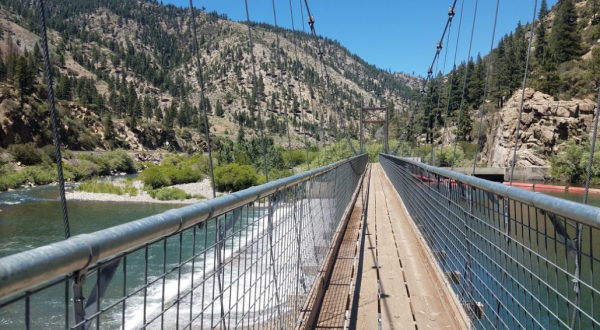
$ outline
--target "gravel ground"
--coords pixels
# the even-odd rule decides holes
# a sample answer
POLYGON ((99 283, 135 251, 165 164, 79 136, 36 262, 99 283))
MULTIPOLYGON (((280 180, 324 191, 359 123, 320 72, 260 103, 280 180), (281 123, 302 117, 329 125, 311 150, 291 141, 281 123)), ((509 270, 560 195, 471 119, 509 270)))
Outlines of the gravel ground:
MULTIPOLYGON (((139 181, 134 181, 134 185, 139 191, 138 196, 121 195, 98 193, 92 193, 76 191, 67 192, 66 197, 70 200, 104 201, 119 202, 130 202, 153 203, 187 204, 193 204, 202 200, 200 199, 191 199, 180 201, 162 201, 152 198, 147 192, 142 189, 142 183, 139 181)), ((212 188, 209 180, 205 179, 204 181, 193 183, 177 185, 171 186, 180 189, 191 195, 198 194, 204 196, 208 199, 212 199, 212 188)), ((115 181, 114 184, 119 184, 119 181, 115 181)), ((222 194, 217 192, 217 196, 222 194)))

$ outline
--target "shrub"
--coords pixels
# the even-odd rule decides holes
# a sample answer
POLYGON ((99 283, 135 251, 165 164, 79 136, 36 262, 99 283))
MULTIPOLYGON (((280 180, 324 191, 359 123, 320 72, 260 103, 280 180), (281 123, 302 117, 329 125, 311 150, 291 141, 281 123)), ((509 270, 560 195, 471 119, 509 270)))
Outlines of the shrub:
POLYGON ((251 166, 247 165, 231 164, 215 168, 215 183, 217 191, 239 191, 256 185, 259 181, 259 177, 255 170, 251 166))
MULTIPOLYGON (((551 175, 558 179, 563 179, 572 182, 580 182, 584 180, 587 174, 587 168, 589 160, 589 155, 591 146, 589 142, 578 144, 571 140, 566 143, 563 151, 551 158, 551 175)), ((596 145, 596 148, 592 165, 592 177, 596 178, 600 177, 600 145, 596 145)))
POLYGON ((129 194, 131 196, 137 196, 138 192, 137 188, 133 187, 131 183, 128 183, 124 186, 120 186, 109 182, 101 181, 85 181, 78 186, 77 190, 80 191, 94 193, 103 193, 119 195, 129 194))
POLYGON ((34 184, 39 185, 49 184, 57 181, 57 169, 50 166, 44 165, 46 166, 29 166, 25 167, 20 171, 25 180, 34 184))
POLYGON ((81 161, 87 161, 96 164, 98 167, 98 175, 110 175, 111 173, 111 166, 108 160, 104 157, 100 157, 89 154, 80 154, 77 158, 81 161))
POLYGON ((105 157, 110 165, 111 171, 123 172, 131 174, 137 172, 137 168, 135 162, 131 156, 124 150, 120 149, 111 151, 104 154, 103 157, 105 157))
POLYGON ((171 185, 171 182, 168 176, 166 175, 161 167, 154 165, 142 171, 139 177, 142 181, 145 187, 152 189, 155 189, 171 185))
POLYGON ((38 165, 43 163, 46 155, 41 150, 37 148, 32 144, 14 144, 8 147, 8 152, 13 156, 16 161, 20 162, 24 165, 38 165))
POLYGON ((181 200, 192 198, 192 196, 188 194, 184 191, 178 188, 160 188, 162 189, 154 190, 150 191, 149 193, 152 197, 162 201, 181 200))

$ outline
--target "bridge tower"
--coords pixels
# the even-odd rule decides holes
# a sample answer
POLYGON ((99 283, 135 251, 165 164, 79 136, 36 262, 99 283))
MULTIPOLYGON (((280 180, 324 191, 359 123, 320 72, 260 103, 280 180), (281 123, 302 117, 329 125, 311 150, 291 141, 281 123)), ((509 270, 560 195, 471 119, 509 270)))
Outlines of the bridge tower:
POLYGON ((360 143, 361 153, 365 152, 364 151, 364 125, 369 124, 384 124, 384 137, 383 152, 388 155, 389 151, 388 139, 389 125, 389 115, 387 107, 364 107, 361 109, 360 128, 360 143))

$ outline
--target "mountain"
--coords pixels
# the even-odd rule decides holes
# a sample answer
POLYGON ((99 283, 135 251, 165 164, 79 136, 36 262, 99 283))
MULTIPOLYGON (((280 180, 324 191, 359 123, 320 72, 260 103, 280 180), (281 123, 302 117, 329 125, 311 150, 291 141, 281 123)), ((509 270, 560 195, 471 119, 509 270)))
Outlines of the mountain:
MULTIPOLYGON (((198 81, 189 10, 152 1, 92 0, 56 0, 47 3, 49 38, 55 77, 55 88, 61 120, 61 133, 65 145, 74 150, 106 149, 121 147, 138 150, 165 148, 180 150, 205 150, 198 81)), ((265 129, 279 143, 286 141, 288 117, 294 145, 301 146, 305 137, 312 143, 341 137, 341 119, 348 118, 347 128, 352 136, 357 136, 359 111, 362 105, 386 104, 401 112, 415 95, 413 88, 420 79, 404 74, 392 74, 369 64, 333 40, 321 37, 317 40, 309 34, 257 23, 251 24, 256 62, 256 85, 254 80, 247 25, 229 20, 225 14, 197 11, 198 36, 211 130, 217 141, 222 138, 234 139, 241 128, 247 136, 255 134, 259 126, 257 108, 262 110, 265 129), (341 112, 336 114, 319 60, 317 41, 321 45, 331 85, 341 112), (277 34, 280 40, 278 53, 277 34)), ((0 101, 0 148, 11 144, 32 142, 40 146, 50 143, 45 81, 40 49, 39 23, 34 1, 0 0, 0 101)))

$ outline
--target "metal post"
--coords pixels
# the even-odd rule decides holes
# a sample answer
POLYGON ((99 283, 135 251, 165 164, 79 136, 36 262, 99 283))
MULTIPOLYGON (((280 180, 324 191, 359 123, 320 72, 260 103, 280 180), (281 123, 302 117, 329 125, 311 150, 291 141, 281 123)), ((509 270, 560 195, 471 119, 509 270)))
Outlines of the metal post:
POLYGON ((361 154, 364 153, 364 125, 363 121, 364 119, 364 109, 365 108, 361 107, 360 116, 360 152, 361 154))
POLYGON ((389 130, 389 126, 388 128, 389 122, 389 110, 386 106, 385 109, 385 117, 386 115, 385 122, 385 126, 384 131, 385 129, 384 137, 385 141, 384 142, 384 152, 387 154, 389 154, 389 136, 388 138, 389 130))

